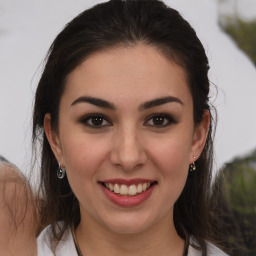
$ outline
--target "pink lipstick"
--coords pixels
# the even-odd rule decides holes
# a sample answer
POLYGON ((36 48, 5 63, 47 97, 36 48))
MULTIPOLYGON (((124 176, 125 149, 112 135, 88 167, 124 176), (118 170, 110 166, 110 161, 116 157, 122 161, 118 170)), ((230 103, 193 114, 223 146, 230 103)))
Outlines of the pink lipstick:
POLYGON ((133 179, 129 180, 121 179, 108 179, 110 180, 106 180, 99 182, 104 193, 109 200, 115 204, 120 206, 127 207, 137 206, 145 201, 149 198, 157 183, 157 182, 152 180, 146 179, 133 179))

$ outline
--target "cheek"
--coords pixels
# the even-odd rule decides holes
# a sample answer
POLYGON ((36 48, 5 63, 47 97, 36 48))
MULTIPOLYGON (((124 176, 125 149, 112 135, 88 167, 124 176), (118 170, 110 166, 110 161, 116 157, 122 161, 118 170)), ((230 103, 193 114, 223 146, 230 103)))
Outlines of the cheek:
POLYGON ((163 187, 166 191, 166 195, 172 196, 173 202, 177 200, 185 185, 188 173, 189 166, 190 140, 186 139, 181 139, 177 136, 175 139, 170 138, 169 140, 164 140, 160 143, 155 144, 154 148, 151 152, 151 158, 154 164, 161 173, 160 178, 161 176, 160 182, 165 185, 163 187))
POLYGON ((189 166, 188 162, 188 158, 186 154, 177 146, 177 147, 166 149, 163 153, 162 151, 161 157, 157 158, 159 159, 158 165, 161 172, 164 182, 167 182, 170 187, 168 189, 172 190, 173 194, 178 196, 181 192, 182 191, 186 181, 188 173, 188 166, 189 166))
MULTIPOLYGON (((62 145, 64 165, 66 169, 67 175, 68 180, 72 190, 78 199, 80 203, 84 206, 89 206, 95 204, 92 196, 92 191, 94 191, 98 180, 99 170, 103 169, 102 166, 107 156, 107 142, 103 143, 102 140, 94 140, 89 137, 81 139, 74 136, 71 138, 64 138, 62 145)), ((97 191, 93 192, 97 194, 97 191)))
POLYGON ((190 140, 183 140, 176 137, 176 139, 163 140, 161 143, 154 143, 154 145, 150 148, 154 148, 153 149, 150 153, 152 158, 156 165, 158 165, 162 171, 164 175, 169 175, 171 171, 173 174, 177 174, 185 172, 187 172, 189 164, 189 160, 191 145, 190 140))
POLYGON ((108 147, 106 141, 105 143, 101 140, 93 139, 89 137, 80 138, 73 136, 74 137, 67 138, 63 140, 62 148, 63 154, 63 158, 64 164, 67 170, 68 175, 71 179, 76 178, 77 182, 81 181, 82 176, 86 177, 86 179, 93 179, 102 163, 105 159, 107 155, 107 151, 108 147))

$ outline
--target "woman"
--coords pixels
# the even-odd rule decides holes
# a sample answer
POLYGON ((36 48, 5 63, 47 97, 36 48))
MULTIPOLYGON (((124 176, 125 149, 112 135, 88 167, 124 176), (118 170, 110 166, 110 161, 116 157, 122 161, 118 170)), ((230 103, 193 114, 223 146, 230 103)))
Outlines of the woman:
POLYGON ((114 0, 96 6, 82 13, 69 23, 57 37, 50 48, 46 64, 36 92, 33 128, 34 142, 38 136, 42 140, 41 187, 40 195, 43 195, 45 202, 40 209, 43 223, 48 226, 38 237, 38 255, 45 255, 226 255, 210 242, 213 238, 212 230, 209 226, 209 205, 212 157, 212 121, 208 98, 209 89, 208 70, 208 61, 203 48, 193 29, 177 12, 158 1, 118 1, 114 0))

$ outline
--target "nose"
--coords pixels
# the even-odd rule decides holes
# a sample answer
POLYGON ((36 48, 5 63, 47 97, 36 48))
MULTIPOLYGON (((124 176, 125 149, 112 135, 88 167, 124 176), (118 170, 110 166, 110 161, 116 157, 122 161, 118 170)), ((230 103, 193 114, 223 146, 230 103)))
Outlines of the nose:
POLYGON ((110 158, 112 163, 113 164, 117 166, 122 167, 123 170, 127 171, 131 171, 139 167, 144 165, 147 160, 147 157, 146 152, 143 146, 143 144, 139 135, 135 128, 128 127, 124 127, 126 128, 121 129, 114 135, 112 147, 111 154, 110 158))

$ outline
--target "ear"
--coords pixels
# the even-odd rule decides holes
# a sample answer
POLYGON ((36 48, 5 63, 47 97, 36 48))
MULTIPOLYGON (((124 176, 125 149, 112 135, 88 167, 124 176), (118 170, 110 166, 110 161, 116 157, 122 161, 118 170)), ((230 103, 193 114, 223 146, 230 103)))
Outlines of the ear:
POLYGON ((190 163, 194 162, 196 158, 197 159, 198 159, 203 150, 203 149, 205 145, 209 129, 210 125, 210 120, 211 118, 209 110, 204 110, 204 112, 203 117, 201 122, 195 126, 195 130, 194 131, 192 144, 190 158, 190 163))
POLYGON ((60 163, 62 162, 62 149, 59 137, 56 131, 53 130, 51 123, 51 117, 50 113, 47 113, 44 118, 44 130, 48 141, 55 156, 59 164, 60 163))

